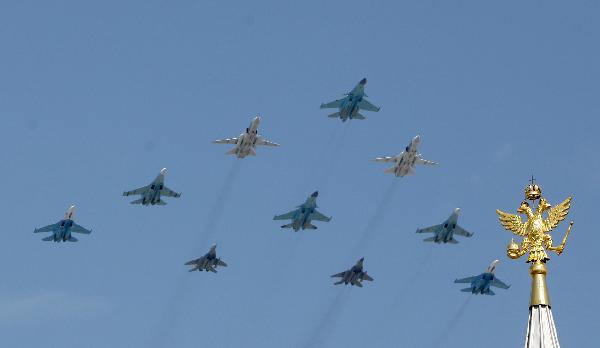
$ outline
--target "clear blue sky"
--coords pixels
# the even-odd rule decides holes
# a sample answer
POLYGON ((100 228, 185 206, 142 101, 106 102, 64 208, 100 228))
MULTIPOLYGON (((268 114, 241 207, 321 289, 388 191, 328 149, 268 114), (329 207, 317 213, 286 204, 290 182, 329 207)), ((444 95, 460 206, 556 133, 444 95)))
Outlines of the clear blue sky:
MULTIPOLYGON (((593 262, 600 239, 595 222, 599 186, 600 5, 597 1, 458 1, 151 1, 3 1, 0 6, 0 137, 2 242, 0 246, 0 345, 6 347, 303 347, 309 343, 334 347, 512 347, 524 344, 530 283, 525 262, 507 260, 504 250, 512 235, 499 227, 494 209, 514 212, 523 198, 523 187, 533 172, 552 205, 574 194, 571 218, 576 221, 564 255, 552 257, 548 279, 560 341, 566 347, 592 346, 597 323, 591 314, 600 310, 597 293, 599 284, 593 262), (366 114, 367 120, 345 123, 331 119, 318 106, 348 91, 365 76, 369 98, 382 111, 366 114), (298 233, 280 229, 272 217, 298 205, 312 192, 318 189, 320 210, 334 218, 314 231, 298 233), (398 154, 415 134, 421 134, 423 157, 439 162, 439 167, 418 167, 416 176, 398 179, 382 172, 387 166, 369 161, 374 157, 398 154), (237 136, 257 113, 264 118, 259 131, 281 148, 258 148, 258 157, 239 160, 224 154, 229 147, 210 143, 213 139, 237 136), (71 203, 78 206, 76 221, 94 232, 76 244, 43 243, 32 229, 58 221, 71 203), (145 185, 164 167, 168 167, 167 186, 184 193, 163 207, 131 206, 121 191, 145 185), (501 259, 497 275, 513 287, 492 297, 468 298, 452 280, 479 273, 495 258, 501 259), (424 244, 414 230, 443 221, 455 207, 463 208, 459 223, 476 235, 455 245, 424 244), (361 289, 334 287, 329 276, 350 266, 361 256, 375 281, 361 289), (204 253, 213 242, 229 267, 216 274, 188 273, 183 263, 204 253)), ((554 234, 559 241, 568 225, 563 222, 554 234)))

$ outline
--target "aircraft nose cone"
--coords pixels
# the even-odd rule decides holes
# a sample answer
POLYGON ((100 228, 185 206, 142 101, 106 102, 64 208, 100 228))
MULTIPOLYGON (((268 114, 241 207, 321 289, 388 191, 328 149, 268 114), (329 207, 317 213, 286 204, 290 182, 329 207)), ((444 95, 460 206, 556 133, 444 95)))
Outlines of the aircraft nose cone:
POLYGON ((167 170, 166 168, 162 168, 160 172, 160 174, 165 175, 167 174, 167 170))
POLYGON ((320 192, 316 191, 310 195, 312 196, 310 197, 318 197, 319 193, 320 192))
POLYGON ((359 259, 359 262, 363 262, 364 261, 364 257, 363 257, 359 259))
POLYGON ((421 139, 420 135, 417 135, 414 137, 414 141, 417 143, 418 143, 422 140, 421 139))
POLYGON ((459 214, 458 213, 462 210, 459 208, 455 208, 455 213, 459 214))
POLYGON ((359 83, 362 85, 366 85, 367 81, 366 77, 365 79, 364 77, 359 83))

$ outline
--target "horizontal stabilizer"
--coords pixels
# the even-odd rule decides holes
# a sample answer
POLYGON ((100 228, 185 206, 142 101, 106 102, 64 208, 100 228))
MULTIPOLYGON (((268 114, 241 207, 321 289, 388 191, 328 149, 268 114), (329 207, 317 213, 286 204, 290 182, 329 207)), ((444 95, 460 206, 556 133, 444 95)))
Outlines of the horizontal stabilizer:
POLYGON ((452 238, 447 242, 453 244, 457 244, 459 243, 456 239, 452 238))
POLYGON ((54 235, 52 235, 47 237, 46 237, 41 240, 43 241, 53 241, 54 239, 54 235))
POLYGON ((341 117, 340 112, 336 112, 336 113, 329 114, 328 117, 331 118, 337 118, 341 117))
POLYGON ((237 154, 237 147, 235 147, 230 150, 225 153, 227 154, 237 154))
POLYGON ((363 286, 361 282, 359 281, 355 281, 351 284, 362 288, 363 286))
POLYGON ((292 228, 293 226, 293 225, 291 222, 290 224, 282 225, 281 228, 292 228))
POLYGON ((160 200, 156 203, 154 204, 158 205, 162 205, 163 206, 167 204, 168 203, 164 202, 162 199, 160 200))
POLYGON ((366 118, 363 115, 357 112, 352 118, 355 119, 363 120, 366 118))
POLYGON ((334 283, 334 285, 338 285, 344 283, 344 280, 340 280, 340 281, 334 283))
POLYGON ((426 242, 435 242, 436 237, 429 237, 431 238, 427 238, 422 241, 426 242))
POLYGON ((306 224, 304 227, 304 229, 311 229, 316 230, 317 228, 317 226, 313 225, 309 223, 310 224, 306 224))
POLYGON ((140 199, 132 201, 131 204, 142 204, 143 202, 143 198, 140 198, 140 199))
POLYGON ((496 294, 491 290, 487 290, 489 291, 484 294, 493 296, 496 294))
POLYGON ((466 288, 459 290, 462 292, 472 292, 472 288, 468 287, 470 288, 466 288))
POLYGON ((217 262, 218 266, 227 267, 228 265, 223 261, 219 259, 217 262))
POLYGON ((396 167, 391 167, 386 169, 385 168, 384 173, 395 173, 396 167))
POLYGON ((68 240, 70 242, 76 242, 79 240, 77 239, 76 238, 71 236, 68 240))

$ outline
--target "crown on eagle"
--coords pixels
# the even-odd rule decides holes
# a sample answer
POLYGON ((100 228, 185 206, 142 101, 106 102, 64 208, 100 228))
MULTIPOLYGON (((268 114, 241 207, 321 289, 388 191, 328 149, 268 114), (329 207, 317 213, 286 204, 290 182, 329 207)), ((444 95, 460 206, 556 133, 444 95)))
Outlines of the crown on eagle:
POLYGON ((534 201, 540 198, 542 193, 542 190, 540 186, 536 184, 530 184, 526 186, 525 191, 525 198, 531 201, 534 201))

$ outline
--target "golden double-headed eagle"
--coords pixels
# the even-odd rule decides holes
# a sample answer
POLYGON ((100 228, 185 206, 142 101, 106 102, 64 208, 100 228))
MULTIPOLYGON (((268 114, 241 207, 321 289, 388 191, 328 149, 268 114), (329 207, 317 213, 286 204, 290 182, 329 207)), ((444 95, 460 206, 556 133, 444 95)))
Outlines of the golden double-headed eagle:
POLYGON ((557 227, 559 223, 565 219, 569 211, 572 197, 569 197, 559 204, 553 207, 545 198, 541 197, 541 188, 533 183, 525 188, 526 199, 534 202, 539 199, 539 201, 536 211, 532 209, 527 201, 523 201, 517 211, 520 214, 527 215, 527 221, 523 222, 520 215, 507 213, 497 210, 500 222, 503 227, 517 235, 524 237, 520 247, 512 239, 507 249, 507 254, 511 259, 516 259, 529 252, 528 262, 546 262, 549 258, 545 250, 555 251, 559 255, 563 252, 566 241, 571 229, 572 221, 561 244, 557 246, 552 246, 552 238, 548 233, 552 230, 557 227), (543 214, 547 211, 547 218, 544 219, 543 214))

